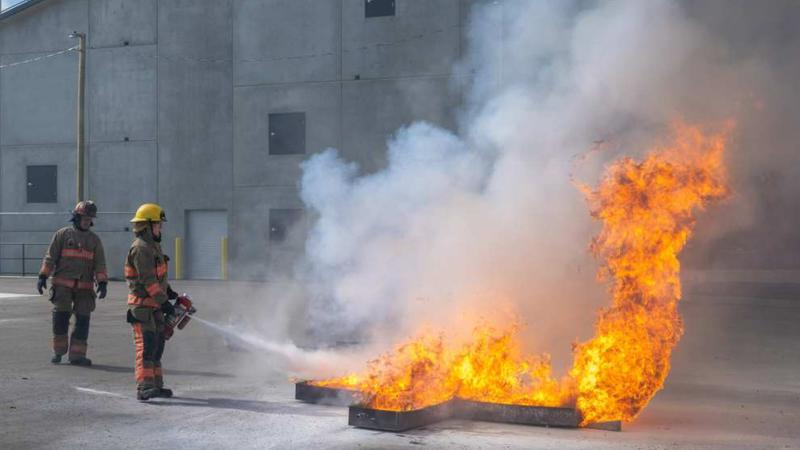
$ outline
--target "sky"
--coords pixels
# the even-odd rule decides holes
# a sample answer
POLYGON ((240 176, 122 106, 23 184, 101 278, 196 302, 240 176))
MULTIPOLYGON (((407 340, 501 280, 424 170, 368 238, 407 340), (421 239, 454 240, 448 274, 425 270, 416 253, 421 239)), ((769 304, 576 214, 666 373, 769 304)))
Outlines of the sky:
POLYGON ((19 3, 21 3, 25 0, 0 0, 0 10, 4 10, 10 7, 19 3))

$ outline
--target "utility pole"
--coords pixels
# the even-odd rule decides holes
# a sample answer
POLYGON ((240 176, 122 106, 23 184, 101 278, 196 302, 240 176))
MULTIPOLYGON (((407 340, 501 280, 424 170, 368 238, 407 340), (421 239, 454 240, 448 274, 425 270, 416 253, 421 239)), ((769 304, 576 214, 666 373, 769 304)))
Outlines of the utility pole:
POLYGON ((85 127, 84 123, 85 111, 85 67, 86 53, 85 49, 86 41, 86 34, 74 31, 68 36, 71 38, 79 38, 78 50, 79 58, 78 91, 77 146, 77 202, 84 200, 84 173, 85 151, 85 127))

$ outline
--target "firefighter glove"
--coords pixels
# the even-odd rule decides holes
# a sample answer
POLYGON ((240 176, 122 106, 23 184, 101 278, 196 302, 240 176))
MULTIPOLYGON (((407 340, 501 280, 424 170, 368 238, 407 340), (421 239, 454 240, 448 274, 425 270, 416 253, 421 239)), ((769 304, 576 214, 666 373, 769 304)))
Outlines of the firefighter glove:
POLYGON ((167 297, 172 300, 177 299, 179 296, 180 295, 169 286, 167 288, 167 297))
POLYGON ((39 295, 44 294, 44 291, 47 287, 47 276, 42 274, 43 275, 39 275, 39 278, 37 282, 37 288, 39 295))
POLYGON ((161 311, 166 315, 174 315, 175 313, 175 309, 173 305, 169 301, 165 301, 161 306, 161 311))
POLYGON ((98 297, 99 299, 103 299, 106 297, 107 293, 107 281, 100 281, 102 282, 98 282, 97 291, 98 297))

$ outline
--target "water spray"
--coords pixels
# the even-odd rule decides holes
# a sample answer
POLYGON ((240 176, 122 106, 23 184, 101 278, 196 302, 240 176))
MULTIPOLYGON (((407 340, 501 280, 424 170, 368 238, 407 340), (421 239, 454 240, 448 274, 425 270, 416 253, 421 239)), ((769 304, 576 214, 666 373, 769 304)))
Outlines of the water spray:
POLYGON ((313 349, 304 349, 289 341, 281 342, 267 339, 255 333, 238 330, 232 326, 222 325, 193 315, 194 320, 223 335, 245 345, 253 350, 262 351, 277 357, 280 363, 293 375, 297 376, 337 373, 343 365, 351 365, 356 359, 353 354, 344 351, 313 349))

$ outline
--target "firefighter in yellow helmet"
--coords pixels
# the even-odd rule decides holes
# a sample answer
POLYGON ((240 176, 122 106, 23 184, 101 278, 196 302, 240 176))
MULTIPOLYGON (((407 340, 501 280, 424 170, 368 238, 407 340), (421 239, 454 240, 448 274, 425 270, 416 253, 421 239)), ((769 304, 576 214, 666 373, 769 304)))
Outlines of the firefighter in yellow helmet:
POLYGON ((64 354, 69 353, 69 362, 74 365, 91 366, 91 360, 86 357, 91 312, 95 310, 95 282, 97 282, 97 293, 101 299, 106 297, 107 289, 107 272, 103 246, 99 237, 90 230, 97 215, 97 206, 91 201, 81 201, 74 207, 71 221, 74 225, 62 228, 55 233, 47 250, 40 269, 37 287, 39 294, 43 294, 47 286, 47 279, 51 276, 50 300, 53 305, 52 313, 53 347, 54 355, 50 361, 55 364, 60 363, 64 354), (68 340, 70 316, 75 314, 74 330, 68 340))
POLYGON ((147 203, 140 206, 132 220, 135 237, 126 259, 125 268, 125 276, 129 287, 127 320, 133 327, 136 354, 135 369, 135 376, 137 384, 137 399, 145 401, 155 397, 172 397, 172 391, 163 386, 161 359, 165 347, 164 327, 165 315, 174 314, 174 306, 167 300, 177 298, 178 294, 171 289, 167 280, 168 258, 162 251, 160 244, 162 230, 166 217, 162 208, 157 204, 147 203))

